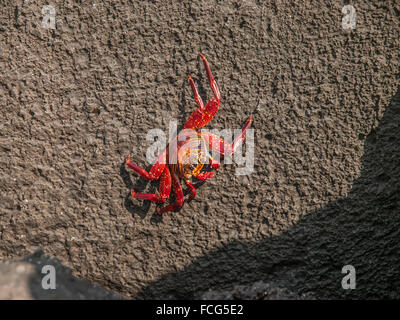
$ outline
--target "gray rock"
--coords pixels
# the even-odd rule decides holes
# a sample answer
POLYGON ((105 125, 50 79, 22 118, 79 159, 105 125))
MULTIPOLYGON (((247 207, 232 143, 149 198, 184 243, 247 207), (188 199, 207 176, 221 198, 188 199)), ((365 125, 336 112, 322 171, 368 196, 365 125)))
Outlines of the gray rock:
POLYGON ((251 285, 236 285, 231 289, 216 291, 211 289, 201 295, 200 299, 205 300, 310 300, 315 298, 311 295, 307 294, 299 295, 288 290, 288 289, 273 284, 262 282, 264 281, 259 281, 251 285))
POLYGON ((80 280, 73 276, 71 270, 63 265, 59 260, 48 257, 44 254, 42 250, 35 251, 35 253, 24 258, 13 260, 5 260, 0 263, 0 300, 31 300, 29 299, 47 300, 51 299, 58 300, 80 300, 103 299, 109 300, 122 299, 113 293, 95 285, 86 280, 80 280), (50 272, 43 270, 43 266, 53 266, 55 271, 55 289, 44 289, 42 285, 42 281, 50 272))

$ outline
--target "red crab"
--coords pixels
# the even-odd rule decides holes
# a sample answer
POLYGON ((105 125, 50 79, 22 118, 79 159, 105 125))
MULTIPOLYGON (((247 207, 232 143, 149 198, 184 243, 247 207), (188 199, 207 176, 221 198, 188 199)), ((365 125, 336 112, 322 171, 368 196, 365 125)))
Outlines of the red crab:
POLYGON ((228 143, 221 138, 209 132, 200 131, 200 129, 209 123, 219 109, 221 96, 216 82, 213 76, 209 65, 204 55, 199 54, 203 62, 207 74, 208 80, 214 95, 213 99, 209 100, 205 106, 198 92, 194 82, 190 76, 188 77, 198 108, 190 115, 185 124, 183 129, 171 142, 161 154, 148 172, 131 161, 129 154, 126 159, 126 165, 148 180, 156 180, 160 178, 159 190, 159 194, 143 193, 137 193, 132 189, 132 197, 139 199, 152 201, 158 203, 163 203, 170 197, 171 183, 175 194, 175 201, 164 208, 157 208, 157 212, 160 214, 180 208, 183 205, 184 199, 180 178, 184 181, 190 192, 190 196, 187 201, 188 202, 194 199, 197 191, 189 180, 192 176, 204 181, 214 176, 214 172, 200 172, 204 165, 208 162, 215 171, 220 167, 220 163, 211 157, 208 150, 213 150, 222 156, 234 153, 237 148, 245 138, 246 132, 252 121, 251 115, 242 129, 240 134, 235 137, 232 144, 228 143))

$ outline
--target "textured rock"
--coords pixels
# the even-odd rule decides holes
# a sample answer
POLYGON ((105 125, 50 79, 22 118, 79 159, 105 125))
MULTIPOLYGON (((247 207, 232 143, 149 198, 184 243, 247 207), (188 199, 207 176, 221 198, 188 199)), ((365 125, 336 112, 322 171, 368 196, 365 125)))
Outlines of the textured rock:
POLYGON ((78 279, 72 276, 70 269, 64 266, 56 259, 52 259, 43 254, 40 250, 22 259, 8 260, 0 262, 0 300, 24 300, 31 299, 74 300, 81 299, 89 300, 94 299, 109 300, 122 299, 118 295, 92 284, 87 281, 78 279), (43 266, 50 266, 54 267, 55 275, 54 279, 55 289, 44 289, 42 285, 42 278, 49 274, 48 270, 43 270, 43 266))
POLYGON ((41 6, 37 2, 4 0, 0 17, 0 258, 9 259, 29 254, 39 247, 71 269, 73 275, 132 298, 163 298, 192 297, 209 289, 218 290, 236 285, 251 285, 255 282, 278 283, 300 295, 311 291, 317 297, 348 298, 399 297, 399 122, 396 104, 390 105, 398 90, 399 52, 399 4, 394 1, 360 1, 356 2, 357 25, 355 30, 342 30, 342 2, 286 1, 111 1, 51 1, 56 9, 57 30, 46 30, 41 27, 41 6), (196 106, 186 77, 190 72, 204 98, 212 96, 198 55, 200 51, 208 57, 222 94, 222 107, 207 128, 239 128, 261 99, 260 105, 254 113, 255 145, 255 166, 252 175, 235 176, 236 165, 225 165, 213 179, 198 188, 197 199, 176 212, 158 218, 154 205, 130 199, 130 190, 156 190, 157 183, 147 183, 125 168, 124 159, 129 152, 139 165, 148 166, 146 152, 151 143, 145 139, 150 129, 159 128, 167 132, 169 121, 177 120, 180 126, 196 106), (341 269, 346 264, 353 264, 357 271, 357 290, 346 291, 341 288, 341 269))
POLYGON ((204 300, 296 300, 313 299, 313 297, 309 295, 300 296, 284 288, 279 287, 279 286, 266 283, 259 281, 250 286, 240 285, 236 286, 232 289, 217 291, 210 290, 202 294, 200 298, 204 300))

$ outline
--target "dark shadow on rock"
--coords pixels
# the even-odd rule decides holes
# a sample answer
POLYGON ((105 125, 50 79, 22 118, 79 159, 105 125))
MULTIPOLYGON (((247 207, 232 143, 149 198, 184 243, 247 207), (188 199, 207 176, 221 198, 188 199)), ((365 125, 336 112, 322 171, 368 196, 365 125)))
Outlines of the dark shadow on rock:
POLYGON ((160 279, 150 284, 139 293, 138 298, 145 299, 198 298, 202 292, 212 289, 230 288, 239 284, 251 284, 259 281, 274 282, 299 294, 311 293, 316 298, 363 299, 400 298, 400 89, 388 107, 377 129, 372 131, 365 140, 365 146, 360 177, 354 183, 348 196, 331 202, 321 209, 308 213, 292 227, 277 236, 266 238, 256 243, 236 241, 228 243, 210 253, 199 258, 179 272, 166 275, 160 279), (341 283, 343 278, 342 269, 346 265, 353 265, 356 271, 356 290, 343 290, 341 283))
MULTIPOLYGON (((145 218, 150 209, 151 205, 151 201, 143 201, 142 206, 132 203, 131 190, 133 189, 137 192, 143 192, 146 188, 150 181, 144 179, 137 175, 137 179, 135 185, 133 183, 130 176, 129 172, 127 171, 125 161, 121 165, 120 170, 120 174, 128 190, 128 194, 125 198, 124 205, 127 210, 133 215, 138 214, 141 219, 145 218)), ((149 192, 153 193, 156 191, 156 187, 155 183, 151 183, 150 190, 149 192)), ((147 166, 146 170, 150 170, 151 166, 147 166)), ((134 201, 139 201, 138 199, 134 201)))

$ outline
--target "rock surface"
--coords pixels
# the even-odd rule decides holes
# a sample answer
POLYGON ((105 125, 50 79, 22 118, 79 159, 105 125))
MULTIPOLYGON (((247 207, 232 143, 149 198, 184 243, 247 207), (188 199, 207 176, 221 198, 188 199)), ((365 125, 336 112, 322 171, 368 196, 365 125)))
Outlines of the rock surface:
POLYGON ((284 288, 260 281, 250 285, 236 285, 233 289, 229 289, 218 291, 209 290, 201 295, 199 299, 208 300, 305 300, 305 299, 309 300, 314 299, 311 295, 304 295, 300 296, 284 288))
POLYGON ((70 269, 64 266, 56 259, 52 259, 47 256, 40 250, 22 259, 8 260, 0 262, 0 300, 26 300, 30 299, 43 300, 107 300, 111 300, 122 299, 118 295, 92 284, 85 280, 80 280, 73 276, 70 269), (43 278, 51 273, 45 269, 42 268, 46 266, 54 266, 55 276, 54 280, 55 290, 46 286, 50 280, 44 279, 45 289, 42 285, 43 278))
POLYGON ((216 1, 51 1, 56 11, 56 30, 42 28, 42 4, 36 1, 3 0, 0 16, 0 259, 12 259, 29 254, 39 248, 71 269, 74 277, 84 279, 129 298, 190 298, 209 289, 217 291, 236 285, 251 285, 256 282, 277 283, 300 295, 312 292, 317 298, 400 298, 400 206, 398 73, 400 65, 400 3, 395 1, 355 1, 357 25, 353 31, 342 29, 342 2, 334 1, 216 1), (150 130, 159 128, 168 134, 169 122, 177 121, 180 127, 196 106, 186 76, 192 74, 204 99, 211 97, 204 70, 197 56, 200 51, 207 56, 222 95, 222 107, 207 128, 239 128, 253 111, 255 135, 254 170, 250 175, 235 175, 238 164, 224 165, 215 177, 197 189, 197 198, 177 212, 158 217, 154 204, 130 199, 130 189, 156 191, 157 183, 148 183, 126 168, 124 162, 127 153, 140 165, 147 167, 146 152, 153 142, 145 139, 150 130), (342 290, 342 266, 352 264, 357 270, 357 290, 342 290))

